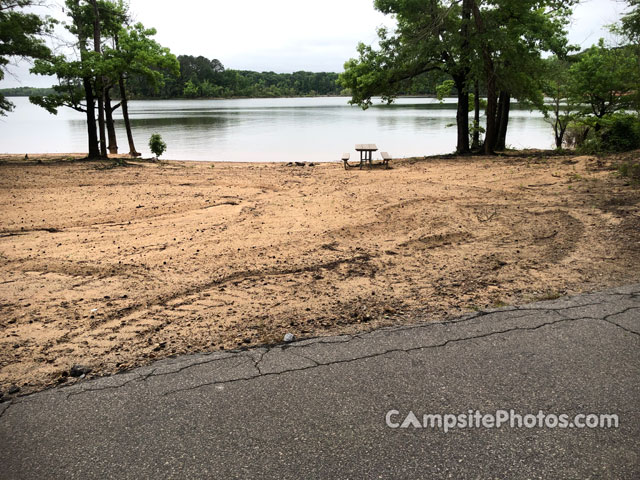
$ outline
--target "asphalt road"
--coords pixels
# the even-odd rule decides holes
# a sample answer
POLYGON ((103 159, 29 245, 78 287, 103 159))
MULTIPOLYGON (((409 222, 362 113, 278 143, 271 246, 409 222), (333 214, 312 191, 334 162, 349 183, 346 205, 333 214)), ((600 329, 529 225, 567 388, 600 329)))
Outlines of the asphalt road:
POLYGON ((594 478, 640 479, 640 284, 607 292, 470 315, 451 322, 378 330, 367 334, 315 339, 267 348, 168 359, 128 373, 54 389, 0 404, 0 478, 296 478, 465 478, 519 479, 594 478), (424 414, 492 414, 513 409, 515 414, 565 414, 573 421, 577 414, 616 414, 620 425, 616 428, 531 428, 503 425, 498 428, 417 428, 424 414))

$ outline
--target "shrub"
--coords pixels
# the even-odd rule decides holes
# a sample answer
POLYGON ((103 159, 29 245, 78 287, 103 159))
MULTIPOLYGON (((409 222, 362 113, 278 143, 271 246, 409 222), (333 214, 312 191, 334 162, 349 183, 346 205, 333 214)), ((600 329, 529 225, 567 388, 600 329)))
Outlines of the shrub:
POLYGON ((578 133, 572 138, 579 153, 596 154, 615 152, 623 152, 640 148, 640 119, 636 115, 624 113, 617 113, 599 119, 591 118, 587 120, 581 125, 574 126, 574 131, 578 133), (579 133, 584 133, 581 139, 579 133), (596 129, 596 121, 599 128, 600 129, 596 129))
POLYGON ((599 133, 602 150, 608 152, 624 152, 640 148, 640 120, 637 116, 630 114, 616 114, 603 120, 603 128, 599 133))
POLYGON ((166 151, 167 147, 166 143, 162 139, 161 135, 156 133, 151 135, 149 142, 149 146, 152 153, 158 158, 166 151))

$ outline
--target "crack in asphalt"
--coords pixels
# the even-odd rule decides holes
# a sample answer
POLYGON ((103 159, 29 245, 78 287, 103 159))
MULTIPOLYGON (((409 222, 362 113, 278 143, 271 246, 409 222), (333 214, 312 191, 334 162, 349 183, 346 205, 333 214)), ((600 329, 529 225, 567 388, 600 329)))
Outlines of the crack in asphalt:
POLYGON ((137 375, 128 380, 123 383, 116 385, 111 385, 102 387, 94 388, 84 389, 77 391, 69 392, 66 396, 67 400, 74 396, 75 396, 87 393, 103 391, 114 389, 118 389, 123 387, 137 380, 144 382, 149 378, 149 375, 137 375))
POLYGON ((640 336, 640 332, 637 332, 621 325, 611 320, 605 319, 604 321, 613 325, 627 332, 635 335, 640 336))
POLYGON ((260 375, 262 375, 262 370, 261 372, 260 364, 262 361, 264 357, 270 350, 271 349, 265 349, 265 350, 259 353, 259 358, 256 360, 254 360, 254 366, 260 375))
POLYGON ((4 415, 9 409, 12 405, 14 403, 10 400, 2 403, 0 403, 0 420, 4 415))
MULTIPOLYGON (((595 321, 602 321, 617 327, 626 332, 639 336, 640 334, 621 325, 620 325, 609 318, 626 313, 633 310, 639 310, 640 307, 628 307, 623 310, 609 314, 601 318, 590 317, 571 318, 561 314, 564 311, 584 307, 602 305, 602 302, 589 304, 568 307, 544 309, 538 308, 516 308, 508 311, 543 311, 561 315, 561 319, 540 324, 533 327, 513 327, 508 329, 490 332, 473 336, 449 339, 439 344, 427 345, 405 349, 389 349, 385 351, 353 358, 326 362, 320 362, 310 357, 294 351, 321 344, 335 344, 348 343, 355 339, 362 339, 362 335, 353 335, 346 339, 312 342, 302 345, 280 346, 265 350, 254 364, 257 375, 241 377, 234 379, 207 383, 184 389, 179 389, 166 392, 164 396, 209 386, 232 383, 242 381, 248 381, 260 377, 279 375, 285 373, 307 370, 318 367, 352 362, 374 358, 394 353, 408 353, 421 350, 444 347, 452 343, 475 340, 519 331, 533 331, 545 327, 567 322, 572 322, 588 320, 595 321), (303 367, 289 369, 276 372, 263 373, 259 365, 266 354, 276 350, 292 349, 291 353, 312 363, 312 365, 303 367)), ((503 311, 494 312, 483 312, 470 318, 454 321, 442 322, 395 329, 394 331, 399 331, 427 327, 435 325, 441 325, 454 324, 479 318, 503 311)), ((523 318, 529 315, 523 315, 510 319, 513 320, 523 318)))
MULTIPOLYGON (((113 390, 121 388, 135 381, 146 382, 149 378, 153 378, 171 375, 178 374, 187 369, 224 360, 240 360, 229 366, 230 369, 234 369, 242 364, 244 359, 248 359, 253 360, 248 355, 237 355, 239 356, 229 355, 222 358, 216 358, 205 361, 187 365, 176 370, 166 372, 156 373, 157 367, 147 374, 136 376, 120 384, 101 387, 84 389, 67 394, 67 399, 74 396, 100 391, 109 390, 113 390)), ((213 372, 217 371, 219 369, 215 369, 213 372)))
MULTIPOLYGON (((378 332, 394 332, 405 331, 433 326, 444 326, 455 325, 472 321, 483 317, 502 313, 519 311, 528 313, 522 315, 511 317, 512 321, 530 316, 530 312, 540 312, 555 313, 562 316, 561 312, 567 308, 560 308, 556 309, 550 308, 546 309, 530 308, 524 308, 520 309, 511 307, 509 309, 488 311, 482 311, 455 319, 432 322, 422 322, 415 325, 408 326, 404 325, 397 326, 385 327, 369 332, 365 332, 365 334, 370 334, 378 332)), ((600 305, 600 303, 593 305, 600 305)))
POLYGON ((172 390, 166 392, 161 395, 165 396, 190 391, 209 386, 222 385, 279 375, 283 374, 308 370, 323 366, 327 366, 352 363, 357 361, 370 359, 385 356, 394 353, 409 353, 422 350, 441 348, 445 347, 450 344, 474 340, 521 331, 534 331, 545 327, 567 322, 575 322, 585 320, 594 320, 590 318, 578 318, 574 319, 566 318, 547 322, 531 327, 514 327, 503 330, 489 332, 482 334, 465 337, 450 339, 438 344, 418 346, 404 349, 400 348, 389 349, 379 352, 346 359, 323 362, 315 360, 303 355, 293 352, 295 356, 311 361, 313 365, 254 375, 240 377, 233 379, 208 382, 191 387, 172 390))
MULTIPOLYGON (((82 394, 122 388, 134 382, 145 382, 151 378, 178 374, 191 368, 228 360, 236 360, 228 368, 232 370, 240 366, 248 360, 255 370, 255 374, 224 380, 209 382, 186 388, 167 391, 162 396, 166 396, 189 391, 205 387, 252 380, 261 377, 273 376, 331 365, 344 364, 380 357, 395 353, 409 353, 423 350, 441 348, 451 344, 469 341, 517 332, 533 331, 546 327, 568 322, 574 322, 587 320, 604 322, 632 335, 640 336, 640 332, 635 331, 616 322, 611 318, 635 310, 640 310, 640 306, 631 306, 601 317, 587 317, 571 318, 566 312, 573 309, 604 305, 608 302, 598 302, 554 308, 515 307, 499 310, 483 311, 458 319, 407 326, 389 327, 369 332, 343 336, 330 339, 313 339, 303 344, 284 344, 242 351, 230 351, 221 356, 188 364, 174 370, 157 373, 158 367, 145 374, 138 374, 120 384, 101 387, 84 389, 68 393, 66 399, 82 394), (304 349, 320 345, 347 344, 354 340, 364 340, 374 334, 388 332, 398 332, 429 328, 436 326, 448 326, 468 322, 496 314, 521 311, 522 315, 513 316, 508 319, 512 321, 524 318, 535 312, 543 312, 560 316, 561 318, 529 327, 513 327, 465 337, 448 339, 440 343, 406 348, 395 348, 351 358, 323 362, 300 353, 304 349), (262 364, 267 354, 288 351, 297 357, 309 361, 311 365, 286 369, 275 372, 264 372, 262 364)), ((13 399, 0 404, 0 419, 15 401, 13 399)), ((632 299, 640 298, 640 291, 613 295, 632 299)), ((226 365, 222 364, 211 372, 214 372, 226 365)))
POLYGON ((613 325, 627 332, 635 335, 640 337, 640 332, 637 332, 622 325, 621 325, 614 321, 609 318, 626 313, 633 310, 640 310, 640 307, 627 307, 625 310, 607 315, 601 319, 593 318, 595 320, 601 320, 613 325))
POLYGON ((281 345, 242 352, 230 351, 228 355, 194 363, 167 372, 155 373, 157 369, 153 370, 145 375, 141 375, 131 378, 122 384, 90 389, 86 389, 68 394, 67 399, 72 396, 99 391, 121 388, 135 381, 145 381, 150 378, 179 374, 191 368, 232 359, 240 360, 227 367, 231 369, 241 366, 247 359, 251 362, 257 373, 253 375, 224 380, 209 382, 184 389, 178 389, 167 392, 163 396, 204 387, 251 380, 256 378, 277 375, 330 365, 353 362, 401 352, 407 353, 426 349, 441 348, 453 343, 468 341, 519 331, 531 331, 565 322, 570 322, 584 320, 603 321, 619 328, 626 332, 639 336, 640 334, 617 323, 609 318, 639 309, 640 307, 628 307, 623 310, 609 314, 601 318, 591 317, 570 318, 562 313, 571 309, 602 305, 602 302, 558 308, 536 308, 528 307, 494 311, 479 312, 469 317, 454 320, 410 326, 392 327, 362 334, 344 336, 338 339, 311 341, 302 345, 290 344, 281 345), (427 328, 435 326, 447 326, 470 321, 496 314, 515 311, 526 313, 509 319, 514 320, 525 318, 533 312, 543 312, 556 314, 563 318, 557 320, 543 323, 533 327, 516 327, 465 337, 449 339, 439 344, 421 346, 404 349, 389 349, 382 352, 346 359, 327 362, 320 362, 306 355, 299 353, 300 350, 320 345, 347 344, 354 340, 364 340, 363 336, 381 332, 396 332, 427 328), (297 357, 309 361, 312 365, 273 372, 263 372, 261 365, 266 355, 278 351, 288 351, 297 357))

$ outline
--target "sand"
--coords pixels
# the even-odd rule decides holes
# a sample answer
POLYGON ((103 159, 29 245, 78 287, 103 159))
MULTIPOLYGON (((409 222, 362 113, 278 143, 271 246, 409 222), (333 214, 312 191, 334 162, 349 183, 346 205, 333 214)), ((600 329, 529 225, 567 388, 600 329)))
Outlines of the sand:
POLYGON ((105 162, 60 161, 54 156, 32 156, 29 161, 0 156, 0 392, 17 385, 21 395, 57 384, 77 381, 67 375, 75 363, 91 368, 89 376, 115 373, 171 355, 241 348, 280 342, 287 331, 299 338, 362 331, 382 326, 440 320, 470 311, 549 298, 640 281, 640 190, 608 169, 611 159, 568 156, 547 157, 536 152, 507 157, 435 158, 392 161, 393 169, 345 170, 339 165, 234 164, 190 162, 135 162, 123 167, 105 162))

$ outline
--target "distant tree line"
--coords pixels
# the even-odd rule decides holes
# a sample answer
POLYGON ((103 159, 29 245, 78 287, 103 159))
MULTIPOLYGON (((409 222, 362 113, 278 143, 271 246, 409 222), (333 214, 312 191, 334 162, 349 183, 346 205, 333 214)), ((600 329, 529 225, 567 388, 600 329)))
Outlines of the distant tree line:
MULTIPOLYGON (((129 97, 138 99, 155 98, 236 98, 240 97, 255 98, 333 96, 351 96, 351 90, 343 87, 338 82, 339 74, 331 72, 315 72, 299 71, 292 73, 261 72, 244 70, 225 69, 221 62, 216 59, 210 60, 201 56, 182 55, 177 57, 180 67, 180 73, 177 77, 169 72, 162 72, 164 80, 161 85, 150 82, 147 76, 134 74, 129 77, 127 88, 129 97)), ((429 72, 419 77, 398 94, 403 95, 436 95, 438 86, 451 77, 441 72, 429 72)), ((46 96, 55 92, 50 88, 17 87, 13 88, 0 89, 0 94, 7 96, 46 96)), ((120 93, 115 91, 112 98, 119 99, 120 93)))
POLYGON ((42 95, 40 96, 49 95, 55 93, 55 89, 51 88, 22 87, 16 87, 12 88, 6 88, 0 89, 0 95, 8 97, 27 97, 36 95, 42 95))
MULTIPOLYGON (((141 98, 226 98, 241 97, 264 98, 274 97, 323 96, 351 95, 351 90, 343 88, 338 82, 339 73, 298 71, 293 73, 281 73, 226 69, 218 59, 210 60, 202 56, 180 55, 178 59, 180 66, 180 76, 166 79, 164 84, 159 90, 148 84, 144 77, 131 76, 129 87, 132 97, 141 98)), ((424 76, 420 81, 416 82, 402 94, 435 94, 435 88, 442 80, 441 76, 424 76)))
POLYGON ((337 83, 338 74, 325 72, 314 73, 301 71, 293 73, 260 72, 226 69, 218 59, 210 60, 202 56, 179 55, 180 74, 176 77, 166 79, 164 86, 156 90, 142 77, 132 76, 129 84, 131 95, 138 98, 209 98, 254 97, 309 96, 324 95, 341 95, 344 89, 337 83))

